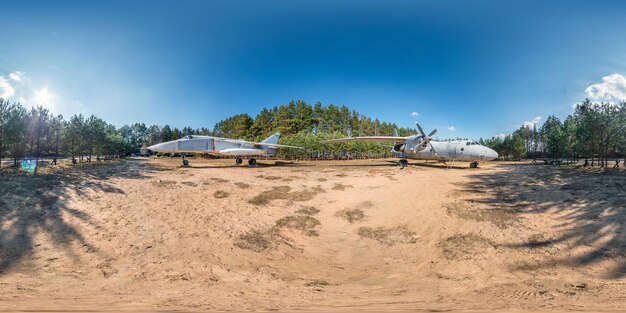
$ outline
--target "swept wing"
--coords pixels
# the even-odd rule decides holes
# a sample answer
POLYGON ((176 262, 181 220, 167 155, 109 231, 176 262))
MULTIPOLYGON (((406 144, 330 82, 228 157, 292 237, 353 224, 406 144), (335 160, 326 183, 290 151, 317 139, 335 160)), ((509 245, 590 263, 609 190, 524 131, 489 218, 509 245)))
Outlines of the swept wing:
POLYGON ((239 140, 229 139, 222 138, 221 141, 227 142, 235 144, 241 144, 252 145, 257 148, 263 147, 274 148, 288 148, 299 149, 303 149, 305 148, 294 146, 285 145, 270 143, 256 142, 252 142, 243 140, 239 140))
POLYGON ((390 142, 403 143, 407 141, 407 137, 390 136, 365 136, 363 137, 356 137, 346 138, 327 140, 321 141, 321 143, 332 143, 353 142, 390 142))

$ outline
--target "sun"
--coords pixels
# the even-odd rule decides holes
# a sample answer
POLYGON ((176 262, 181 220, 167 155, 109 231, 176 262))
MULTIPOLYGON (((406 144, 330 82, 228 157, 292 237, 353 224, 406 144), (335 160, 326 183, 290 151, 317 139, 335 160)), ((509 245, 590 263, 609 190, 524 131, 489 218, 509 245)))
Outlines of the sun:
POLYGON ((37 91, 35 91, 35 95, 33 99, 36 104, 39 105, 43 105, 50 104, 50 102, 55 96, 48 91, 48 88, 42 88, 41 90, 37 91))

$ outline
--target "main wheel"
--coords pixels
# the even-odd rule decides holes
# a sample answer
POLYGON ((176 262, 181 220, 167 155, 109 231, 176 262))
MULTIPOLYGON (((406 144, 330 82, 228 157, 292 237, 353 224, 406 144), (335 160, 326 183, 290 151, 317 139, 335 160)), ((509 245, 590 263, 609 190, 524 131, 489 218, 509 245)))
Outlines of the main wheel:
POLYGON ((408 161, 403 159, 402 158, 399 162, 399 164, 401 168, 405 168, 408 164, 408 161))
POLYGON ((477 168, 478 166, 478 162, 474 162, 470 163, 470 168, 477 168))
POLYGON ((255 159, 249 159, 248 161, 249 165, 254 166, 257 164, 255 159))
POLYGON ((239 165, 241 165, 243 161, 242 158, 237 158, 236 160, 236 164, 239 165))

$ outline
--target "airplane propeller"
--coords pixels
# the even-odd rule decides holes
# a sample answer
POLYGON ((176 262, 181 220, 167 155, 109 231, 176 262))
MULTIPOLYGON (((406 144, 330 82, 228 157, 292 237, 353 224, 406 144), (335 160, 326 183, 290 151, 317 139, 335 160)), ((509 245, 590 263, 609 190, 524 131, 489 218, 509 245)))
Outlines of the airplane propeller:
POLYGON ((422 140, 421 145, 424 149, 426 146, 426 144, 430 145, 432 151, 436 153, 436 151, 434 147, 430 142, 432 139, 431 137, 437 132, 437 128, 432 131, 427 136, 426 134, 420 125, 416 121, 416 125, 422 135, 422 140))

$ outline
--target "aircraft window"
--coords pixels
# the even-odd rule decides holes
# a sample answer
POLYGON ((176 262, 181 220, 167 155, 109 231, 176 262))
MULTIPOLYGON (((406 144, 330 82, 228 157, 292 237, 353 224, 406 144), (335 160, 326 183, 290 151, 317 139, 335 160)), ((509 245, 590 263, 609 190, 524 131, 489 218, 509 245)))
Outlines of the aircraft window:
POLYGON ((468 147, 471 143, 470 142, 466 142, 466 144, 468 147))
POLYGON ((188 139, 192 139, 194 137, 190 135, 189 135, 184 138, 188 139))

